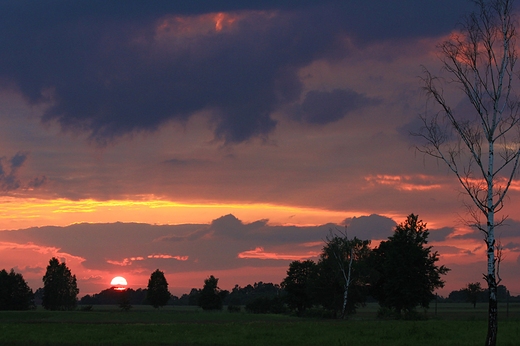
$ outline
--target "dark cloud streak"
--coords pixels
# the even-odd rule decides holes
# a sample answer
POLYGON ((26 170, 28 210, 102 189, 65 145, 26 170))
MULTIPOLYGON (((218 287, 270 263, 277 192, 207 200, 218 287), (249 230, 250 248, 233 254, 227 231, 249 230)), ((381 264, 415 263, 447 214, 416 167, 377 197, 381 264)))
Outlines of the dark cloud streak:
POLYGON ((10 158, 4 157, 0 158, 0 191, 5 193, 27 187, 32 188, 37 188, 43 185, 47 180, 45 176, 42 176, 34 178, 26 184, 21 182, 20 175, 20 170, 25 163, 29 155, 29 152, 19 152, 10 158))

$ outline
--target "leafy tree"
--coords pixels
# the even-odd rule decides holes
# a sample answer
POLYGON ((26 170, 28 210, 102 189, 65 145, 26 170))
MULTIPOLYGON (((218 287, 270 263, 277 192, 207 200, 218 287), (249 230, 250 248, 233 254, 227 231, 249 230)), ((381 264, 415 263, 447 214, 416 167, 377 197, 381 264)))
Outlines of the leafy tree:
POLYGON ((204 310, 221 310, 223 306, 223 300, 228 292, 220 290, 218 286, 218 279, 211 275, 210 277, 204 280, 204 285, 198 297, 198 305, 204 310))
POLYGON ((356 238, 349 240, 345 234, 340 235, 333 235, 332 231, 324 247, 317 266, 316 275, 313 290, 316 302, 319 303, 327 309, 333 311, 335 317, 339 311, 342 319, 347 313, 351 313, 355 312, 356 308, 364 304, 366 300, 367 287, 369 274, 369 270, 367 262, 371 251, 369 247, 370 241, 356 238))
POLYGON ((34 307, 34 295, 32 290, 31 290, 21 274, 15 273, 13 269, 8 273, 4 268, 0 272, 0 310, 27 310, 34 307))
POLYGON ((305 311, 305 310, 313 305, 311 284, 316 271, 316 263, 310 260, 304 261, 294 261, 290 263, 286 278, 282 281, 281 286, 287 293, 286 300, 289 308, 297 310, 298 315, 302 315, 305 311))
POLYGON ((471 303, 473 304, 474 308, 476 308, 476 304, 478 300, 480 294, 484 291, 482 287, 481 286, 480 282, 477 282, 473 283, 468 283, 467 287, 464 290, 464 291, 466 295, 466 300, 471 303))
POLYGON ((77 296, 79 292, 75 275, 72 275, 70 270, 63 261, 61 264, 58 259, 53 257, 50 261, 47 267, 45 275, 43 276, 44 288, 42 304, 45 309, 52 310, 67 310, 74 309, 77 303, 77 296))
POLYGON ((518 22, 514 14, 513 0, 474 0, 478 10, 468 16, 462 24, 460 34, 454 35, 439 46, 445 72, 449 74, 448 78, 438 78, 425 69, 424 88, 438 108, 423 117, 424 127, 420 134, 427 142, 420 150, 444 162, 454 174, 471 201, 472 207, 468 205, 471 218, 470 225, 483 232, 486 244, 487 268, 486 280, 489 294, 487 345, 496 345, 498 326, 497 286, 500 282, 499 272, 500 248, 495 239, 495 227, 503 221, 495 218, 501 209, 517 170, 520 159, 520 111, 518 96, 514 89, 519 77, 516 65, 518 54, 516 48, 516 26, 518 22), (448 93, 443 88, 450 85, 457 85, 460 94, 448 93), (460 104, 461 99, 469 100, 468 107, 455 107, 450 103, 460 104))
POLYGON ((434 297, 433 291, 437 288, 444 286, 444 281, 440 278, 450 270, 444 266, 435 266, 439 258, 437 252, 431 252, 431 246, 426 246, 429 233, 425 224, 415 214, 410 214, 405 222, 398 225, 393 235, 386 241, 382 241, 378 247, 373 250, 371 258, 371 264, 375 272, 372 279, 372 294, 379 302, 382 307, 393 309, 399 316, 402 311, 407 312, 413 311, 417 305, 427 308, 434 297))
POLYGON ((152 273, 150 278, 148 282, 147 290, 147 298, 150 304, 155 308, 166 305, 171 296, 171 295, 168 289, 168 284, 163 272, 158 269, 152 273))

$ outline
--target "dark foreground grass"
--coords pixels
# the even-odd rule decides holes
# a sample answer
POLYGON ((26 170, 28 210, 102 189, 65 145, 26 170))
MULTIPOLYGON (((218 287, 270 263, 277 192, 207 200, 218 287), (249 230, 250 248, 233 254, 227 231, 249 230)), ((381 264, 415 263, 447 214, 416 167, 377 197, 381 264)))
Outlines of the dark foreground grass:
MULTIPOLYGON (((85 312, 80 311, 64 312, 33 311, 21 312, 0 312, 0 345, 253 345, 346 345, 350 346, 361 345, 483 345, 487 324, 481 313, 468 319, 463 319, 460 314, 456 319, 446 318, 440 315, 425 321, 411 321, 377 320, 373 318, 352 319, 343 321, 301 318, 278 315, 256 315, 243 313, 233 314, 225 312, 217 313, 210 313, 193 310, 184 310, 173 308, 160 311, 146 309, 123 312, 113 309, 85 312)), ((510 318, 500 322, 498 345, 520 345, 520 319, 510 318)))

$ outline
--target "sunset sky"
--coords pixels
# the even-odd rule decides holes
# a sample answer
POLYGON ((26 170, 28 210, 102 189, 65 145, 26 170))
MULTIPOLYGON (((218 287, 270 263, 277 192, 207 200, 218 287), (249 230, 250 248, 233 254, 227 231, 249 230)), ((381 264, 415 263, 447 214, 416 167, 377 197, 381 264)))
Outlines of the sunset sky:
MULTIPOLYGON (((260 281, 281 283, 291 260, 317 258, 329 229, 348 227, 348 235, 372 240, 374 246, 391 235, 395 226, 413 212, 430 226, 430 244, 450 269, 442 295, 482 279, 486 263, 483 235, 464 226, 466 200, 455 178, 442 163, 418 153, 419 138, 409 135, 420 128, 419 115, 425 111, 427 98, 421 88, 423 66, 442 76, 437 46, 457 29, 463 15, 474 9, 468 0, 236 1, 138 1, 58 0, 54 1, 0 1, 0 231, 0 267, 21 272, 33 290, 43 286, 42 277, 51 256, 65 261, 77 278, 81 296, 107 289, 113 276, 124 276, 131 288, 145 288, 151 273, 157 268, 165 272, 172 294, 188 293, 192 287, 202 288, 204 278, 215 274, 224 290, 260 281)), ((520 295, 520 180, 512 185, 503 214, 510 217, 497 233, 505 250, 500 275, 512 294, 520 295)), ((452 94, 453 107, 464 107, 463 95, 452 94)))

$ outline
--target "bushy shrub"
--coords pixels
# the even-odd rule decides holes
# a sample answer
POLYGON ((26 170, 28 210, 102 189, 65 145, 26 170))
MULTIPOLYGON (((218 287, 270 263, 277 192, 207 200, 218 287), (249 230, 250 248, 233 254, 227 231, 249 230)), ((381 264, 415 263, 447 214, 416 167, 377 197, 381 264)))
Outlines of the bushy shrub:
POLYGON ((228 311, 232 313, 236 313, 241 311, 241 307, 238 305, 228 305, 228 308, 227 306, 228 311))
POLYGON ((278 297, 268 298, 270 297, 259 297, 245 306, 247 312, 253 313, 266 314, 270 313, 274 314, 278 314, 286 312, 286 309, 282 299, 278 297))
POLYGON ((410 310, 406 310, 400 313, 393 309, 386 307, 380 307, 376 316, 380 319, 391 320, 389 319, 397 320, 401 319, 406 320, 425 320, 428 318, 426 314, 418 311, 414 309, 410 310))

